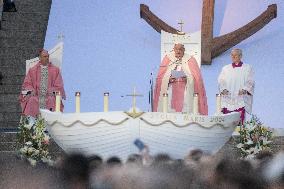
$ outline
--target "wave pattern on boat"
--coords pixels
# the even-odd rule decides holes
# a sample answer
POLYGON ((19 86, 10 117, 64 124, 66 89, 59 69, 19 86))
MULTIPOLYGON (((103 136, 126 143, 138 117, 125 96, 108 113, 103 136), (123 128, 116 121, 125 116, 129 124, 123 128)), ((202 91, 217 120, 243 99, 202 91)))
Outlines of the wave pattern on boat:
POLYGON ((138 149, 133 145, 133 141, 138 137, 150 147, 151 154, 162 153, 168 153, 174 158, 182 158, 192 149, 198 148, 211 153, 215 153, 228 141, 239 121, 239 113, 232 113, 224 115, 210 116, 193 115, 176 113, 147 112, 136 118, 132 118, 127 114, 123 112, 100 112, 78 113, 61 113, 51 112, 47 110, 41 110, 41 115, 46 121, 49 132, 57 144, 67 153, 76 152, 81 152, 87 155, 97 154, 105 158, 115 155, 125 160, 131 153, 138 153, 138 149))

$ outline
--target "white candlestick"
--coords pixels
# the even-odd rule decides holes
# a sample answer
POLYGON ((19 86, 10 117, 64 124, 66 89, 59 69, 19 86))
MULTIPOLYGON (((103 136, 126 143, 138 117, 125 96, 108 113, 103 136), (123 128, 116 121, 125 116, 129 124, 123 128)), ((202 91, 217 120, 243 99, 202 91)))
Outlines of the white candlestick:
POLYGON ((80 92, 75 92, 75 111, 76 113, 80 113, 80 94, 81 96, 80 92))
POLYGON ((136 112, 136 87, 134 87, 133 92, 134 97, 133 100, 133 112, 136 112))
POLYGON ((217 116, 219 114, 221 114, 221 95, 220 94, 216 94, 216 112, 217 116))
POLYGON ((194 115, 199 114, 198 105, 198 93, 194 93, 193 98, 193 114, 196 114, 194 115))
POLYGON ((109 93, 107 92, 105 93, 104 94, 104 112, 108 112, 109 110, 109 93))
POLYGON ((57 92, 56 93, 56 99, 55 108, 55 112, 60 112, 61 97, 61 96, 59 91, 57 92))
POLYGON ((163 108, 162 106, 163 113, 167 113, 168 111, 168 95, 169 94, 165 93, 163 95, 163 108))

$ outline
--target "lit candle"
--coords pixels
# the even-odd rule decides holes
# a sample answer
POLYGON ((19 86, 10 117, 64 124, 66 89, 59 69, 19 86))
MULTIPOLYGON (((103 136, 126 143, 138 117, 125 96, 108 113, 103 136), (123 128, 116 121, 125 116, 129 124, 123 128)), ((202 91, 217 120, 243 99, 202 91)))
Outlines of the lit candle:
POLYGON ((109 105, 109 94, 110 93, 106 92, 104 94, 104 112, 108 112, 109 111, 109 107, 108 109, 109 105))
POLYGON ((165 93, 163 95, 163 108, 162 106, 163 113, 167 113, 168 111, 168 95, 169 94, 165 93))
POLYGON ((217 115, 221 113, 221 94, 216 94, 216 113, 217 115))
POLYGON ((80 113, 80 94, 81 96, 80 92, 75 92, 75 111, 76 113, 80 113))
POLYGON ((55 110, 56 112, 60 112, 61 97, 61 96, 59 91, 57 92, 56 93, 56 97, 55 110))
POLYGON ((196 114, 194 115, 199 114, 198 105, 198 93, 194 93, 193 98, 193 114, 196 114))

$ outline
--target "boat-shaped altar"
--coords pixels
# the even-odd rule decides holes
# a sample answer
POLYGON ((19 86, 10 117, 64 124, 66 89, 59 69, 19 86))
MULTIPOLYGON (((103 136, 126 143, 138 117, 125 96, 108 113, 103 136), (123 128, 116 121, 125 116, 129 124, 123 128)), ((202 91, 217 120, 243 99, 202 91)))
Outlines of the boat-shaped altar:
POLYGON ((139 138, 150 147, 150 154, 163 153, 168 153, 174 158, 183 158, 191 149, 200 149, 210 153, 215 153, 228 141, 238 124, 240 118, 239 113, 235 113, 207 116, 177 113, 147 112, 142 112, 134 114, 121 111, 103 112, 70 113, 52 112, 45 110, 41 110, 41 115, 46 121, 48 130, 51 136, 55 141, 66 153, 79 152, 89 155, 97 154, 105 158, 115 155, 125 160, 131 153, 138 153, 138 149, 133 145, 133 141, 137 138, 139 138))

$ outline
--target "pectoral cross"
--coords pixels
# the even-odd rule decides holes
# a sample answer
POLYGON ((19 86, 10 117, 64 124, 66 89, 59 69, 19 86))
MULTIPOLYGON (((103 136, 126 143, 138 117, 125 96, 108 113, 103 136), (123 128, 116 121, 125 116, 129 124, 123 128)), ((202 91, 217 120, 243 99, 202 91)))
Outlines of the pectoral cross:
POLYGON ((132 96, 133 98, 133 105, 132 103, 133 109, 133 113, 136 113, 136 97, 139 96, 144 96, 136 93, 136 89, 134 86, 133 93, 134 94, 125 95, 128 96, 132 96))
POLYGON ((179 20, 181 21, 178 23, 180 26, 180 32, 183 33, 183 30, 182 32, 183 28, 183 24, 184 24, 183 20, 179 20))

